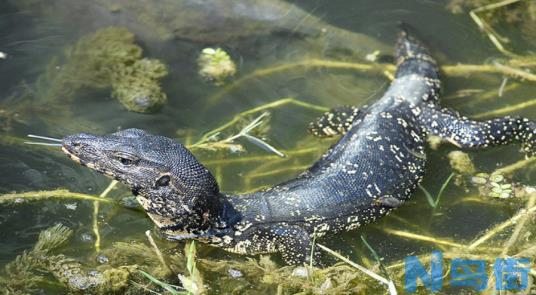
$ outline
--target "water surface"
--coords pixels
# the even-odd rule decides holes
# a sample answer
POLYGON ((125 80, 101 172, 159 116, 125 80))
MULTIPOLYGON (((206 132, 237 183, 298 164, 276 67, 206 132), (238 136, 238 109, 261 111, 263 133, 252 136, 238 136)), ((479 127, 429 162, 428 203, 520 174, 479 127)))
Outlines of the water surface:
MULTIPOLYGON (((81 89, 71 98, 57 98, 56 102, 68 107, 68 111, 43 115, 41 108, 20 107, 22 101, 29 99, 38 105, 40 97, 36 81, 45 73, 52 58, 63 54, 65 47, 101 27, 113 25, 114 21, 95 12, 91 17, 67 18, 65 11, 74 11, 86 1, 71 1, 72 7, 55 13, 45 12, 47 4, 26 5, 4 0, 0 5, 0 51, 7 53, 8 58, 0 61, 0 107, 10 112, 16 112, 20 121, 15 121, 0 135, 4 138, 23 138, 30 133, 59 137, 81 131, 104 133, 132 127, 140 128, 188 143, 229 120, 239 112, 287 97, 327 107, 368 104, 379 98, 390 82, 382 75, 330 68, 302 67, 252 79, 221 95, 225 88, 212 86, 197 75, 196 58, 201 49, 208 46, 221 46, 238 62, 238 79, 257 69, 309 58, 364 62, 351 54, 324 52, 318 43, 311 43, 302 37, 285 34, 255 34, 227 42, 193 41, 176 37, 156 40, 136 21, 121 23, 134 32, 147 57, 159 59, 168 66, 169 74, 161 84, 170 101, 156 114, 129 113, 110 94, 110 89, 81 89), (35 91, 33 98, 21 97, 29 87, 35 91), (220 96, 215 102, 209 100, 216 95, 220 96)), ((467 14, 454 15, 445 8, 447 1, 395 1, 300 0, 291 2, 324 22, 346 30, 371 36, 388 47, 394 43, 398 22, 403 21, 414 27, 441 64, 484 64, 492 60, 505 58, 478 29, 467 14)), ((384 228, 426 232, 430 235, 468 242, 491 225, 510 217, 518 206, 455 203, 476 192, 449 185, 438 208, 433 212, 421 191, 391 216, 352 232, 322 242, 359 262, 367 251, 358 236, 364 235, 386 262, 398 260, 410 254, 424 254, 436 248, 433 244, 404 239, 385 233, 384 228)), ((281 150, 318 149, 300 156, 290 156, 287 160, 231 161, 258 156, 270 156, 267 152, 247 142, 241 142, 247 150, 241 154, 226 151, 195 151, 196 155, 218 176, 222 191, 239 192, 276 184, 298 174, 299 170, 290 168, 311 165, 332 142, 313 138, 306 131, 306 127, 320 112, 293 106, 285 106, 271 111, 270 129, 265 135, 271 145, 281 150)), ((34 245, 40 231, 60 222, 74 229, 75 235, 66 252, 90 264, 95 263, 86 257, 93 255, 92 202, 68 200, 47 200, 17 204, 3 204, 0 208, 0 266, 34 245)), ((70 161, 57 149, 11 144, 4 141, 0 144, 0 193, 66 188, 72 191, 98 195, 106 188, 110 180, 70 161)), ((534 99, 535 84, 511 79, 507 85, 520 84, 500 97, 494 95, 503 80, 501 75, 476 74, 444 77, 443 105, 454 108, 466 115, 473 115, 534 99), (465 89, 476 89, 475 94, 459 98, 454 95, 465 89), (491 93, 490 98, 482 98, 483 93, 491 93)), ((154 226, 142 212, 128 209, 109 208, 102 204, 99 217, 103 249, 118 241, 144 240, 144 232, 154 226)), ((436 193, 451 172, 446 155, 456 147, 443 145, 438 150, 428 151, 429 164, 423 186, 436 193)), ((470 152, 479 171, 490 171, 521 159, 517 146, 470 152)), ((534 50, 517 31, 506 26, 502 29, 514 42, 509 45, 519 54, 534 50)), ((515 175, 516 180, 525 183, 535 183, 534 169, 526 169, 515 175)), ((233 259, 238 257, 217 250, 206 252, 207 257, 233 259)), ((131 194, 120 185, 109 197, 120 198, 131 194)), ((533 107, 519 110, 514 113, 535 119, 533 107)), ((392 61, 392 51, 381 51, 382 61, 392 61)))

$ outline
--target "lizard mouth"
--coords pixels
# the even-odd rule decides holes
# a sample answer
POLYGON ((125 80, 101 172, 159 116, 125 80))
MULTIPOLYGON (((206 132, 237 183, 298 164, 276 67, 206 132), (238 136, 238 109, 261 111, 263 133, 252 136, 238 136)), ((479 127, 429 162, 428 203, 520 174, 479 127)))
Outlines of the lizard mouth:
POLYGON ((62 146, 62 150, 70 159, 79 164, 83 166, 85 166, 91 169, 96 170, 100 172, 98 168, 95 164, 92 163, 81 159, 81 157, 76 154, 72 151, 66 146, 62 146))
POLYGON ((88 161, 84 160, 73 151, 71 150, 69 146, 65 145, 62 146, 62 151, 72 160, 77 163, 81 165, 89 168, 102 174, 112 178, 117 178, 115 174, 111 171, 103 168, 90 161, 88 161))
POLYGON ((79 164, 84 165, 79 157, 70 151, 69 150, 66 146, 62 146, 62 151, 72 160, 78 163, 79 164))

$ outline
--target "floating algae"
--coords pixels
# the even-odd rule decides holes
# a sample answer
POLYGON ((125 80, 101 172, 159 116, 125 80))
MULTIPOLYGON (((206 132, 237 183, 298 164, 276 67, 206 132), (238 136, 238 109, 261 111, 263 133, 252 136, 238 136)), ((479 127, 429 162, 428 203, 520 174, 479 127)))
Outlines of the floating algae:
POLYGON ((495 171, 490 174, 482 172, 478 173, 473 162, 467 153, 460 151, 453 151, 448 154, 450 165, 456 173, 456 184, 460 186, 465 186, 469 183, 477 188, 480 196, 505 199, 525 195, 525 188, 522 184, 515 183, 508 178, 504 176, 500 170, 495 171))
POLYGON ((196 258, 196 250, 192 243, 186 244, 184 255, 174 251, 165 251, 163 255, 168 267, 163 267, 159 258, 150 247, 139 242, 117 242, 110 248, 104 250, 102 255, 109 257, 110 264, 97 267, 94 271, 84 271, 85 267, 77 261, 62 254, 53 254, 70 239, 73 231, 59 224, 41 232, 38 241, 32 250, 23 252, 12 262, 6 265, 5 272, 0 278, 0 286, 5 294, 25 294, 38 291, 45 286, 54 286, 56 291, 89 294, 145 294, 149 291, 165 291, 171 285, 175 291, 182 288, 165 282, 180 283, 192 294, 207 294, 206 285, 210 286, 210 290, 225 294, 231 293, 272 292, 282 289, 285 293, 303 291, 327 294, 339 294, 343 292, 357 293, 377 289, 366 285, 374 285, 369 279, 348 266, 340 264, 324 269, 316 269, 310 273, 311 278, 292 275, 296 271, 294 266, 279 267, 267 256, 261 256, 260 260, 248 258, 244 260, 217 260, 196 258), (55 285, 46 277, 47 273, 52 275, 60 285, 55 285), (204 282, 201 276, 201 272, 211 278, 204 282), (148 285, 147 277, 157 285, 148 285), (241 276, 231 276, 238 271, 241 276))
POLYGON ((46 271, 50 273, 61 282, 68 286, 68 288, 77 291, 90 289, 102 283, 102 276, 97 274, 92 276, 82 271, 80 263, 63 255, 54 255, 50 253, 65 244, 72 235, 73 231, 60 224, 59 224, 41 232, 37 242, 32 250, 24 252, 20 255, 12 262, 8 263, 5 268, 5 275, 0 278, 0 285, 11 294, 25 294, 26 292, 35 291, 39 284, 44 282, 45 278, 41 276, 39 271, 46 271))
POLYGON ((214 48, 206 48, 202 50, 202 51, 198 59, 199 73, 201 77, 207 81, 212 83, 217 86, 223 85, 225 80, 230 77, 234 76, 236 72, 236 65, 227 52, 226 52, 220 48, 212 49, 214 48))
POLYGON ((457 173, 459 173, 465 175, 472 175, 476 173, 476 169, 473 163, 468 154, 461 151, 453 151, 448 154, 450 165, 457 173))
POLYGON ((523 0, 519 1, 509 1, 503 5, 499 3, 504 1, 488 0, 451 0, 446 7, 453 13, 462 13, 468 10, 486 6, 492 4, 498 4, 498 9, 487 10, 481 14, 492 24, 495 24, 502 21, 511 24, 519 23, 525 20, 525 16, 535 21, 534 17, 535 7, 534 1, 527 1, 523 0), (503 9, 499 8, 503 6, 503 9))
MULTIPOLYGON (((37 242, 32 250, 25 251, 14 260, 6 265, 4 273, 0 278, 0 287, 3 294, 25 294, 37 292, 46 286, 50 287, 51 283, 45 274, 51 274, 61 285, 54 285, 58 292, 67 291, 74 293, 93 294, 107 294, 116 293, 123 294, 127 291, 131 291, 130 294, 145 294, 136 286, 130 283, 137 278, 141 280, 141 276, 137 275, 137 265, 122 265, 115 267, 104 265, 97 270, 89 271, 84 270, 84 266, 79 262, 62 254, 52 254, 61 247, 71 238, 73 231, 62 225, 58 224, 41 232, 37 242)), ((130 263, 141 255, 148 260, 143 261, 145 268, 155 271, 150 265, 153 256, 146 254, 151 253, 149 247, 140 247, 135 244, 123 243, 116 247, 111 249, 106 253, 111 254, 120 249, 125 254, 134 255, 128 259, 130 263)), ((127 262, 120 259, 120 255, 111 256, 118 261, 127 262)))
POLYGON ((135 61, 132 65, 118 68, 114 75, 112 75, 112 86, 113 90, 112 94, 130 111, 143 113, 156 111, 167 102, 166 94, 160 89, 159 80, 167 74, 166 67, 160 62, 156 60, 146 58, 135 61))
POLYGON ((142 57, 142 49, 134 43, 134 35, 126 29, 117 27, 109 27, 97 31, 93 34, 83 37, 74 45, 66 49, 65 56, 65 61, 60 67, 59 73, 53 81, 51 89, 56 89, 52 95, 57 95, 68 89, 75 91, 83 87, 106 88, 110 86, 113 90, 113 94, 129 111, 144 112, 151 112, 162 106, 166 101, 166 96, 160 89, 159 80, 167 74, 166 67, 159 61, 142 57))
POLYGON ((27 87, 18 104, 13 107, 24 114, 25 108, 31 108, 42 114, 48 114, 52 117, 67 116, 70 112, 70 103, 82 89, 96 89, 111 88, 113 97, 117 98, 127 110, 138 112, 151 112, 156 110, 166 103, 167 98, 160 88, 160 81, 167 73, 166 66, 157 60, 142 57, 142 48, 135 44, 134 35, 125 28, 113 27, 107 27, 99 30, 92 34, 82 37, 74 44, 66 48, 64 54, 61 58, 53 58, 42 75, 38 79, 34 88, 27 87))
POLYGON ((507 1, 485 0, 451 0, 447 6, 447 9, 454 13, 461 13, 468 9, 474 13, 478 12, 479 17, 485 20, 480 29, 488 30, 496 38, 498 42, 509 43, 508 38, 500 35, 488 25, 495 25, 501 23, 509 25, 520 31, 524 40, 533 46, 536 45, 536 1, 528 0, 511 0, 507 1))

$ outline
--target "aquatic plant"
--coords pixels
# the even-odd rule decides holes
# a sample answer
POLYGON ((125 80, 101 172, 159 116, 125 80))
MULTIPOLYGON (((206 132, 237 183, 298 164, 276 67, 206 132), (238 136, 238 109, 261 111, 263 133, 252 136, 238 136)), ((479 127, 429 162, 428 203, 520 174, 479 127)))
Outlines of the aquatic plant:
POLYGON ((96 286, 100 281, 99 276, 91 276, 82 272, 80 263, 63 255, 55 255, 51 254, 52 251, 62 246, 69 240, 72 235, 72 230, 60 224, 58 224, 50 228, 41 232, 37 242, 32 250, 26 251, 16 257, 15 260, 9 263, 5 267, 5 275, 0 278, 0 284, 8 293, 17 294, 17 292, 28 292, 33 290, 44 280, 43 276, 39 274, 38 270, 45 270, 51 273, 59 280, 74 290, 84 290, 96 286))
POLYGON ((127 110, 137 112, 153 112, 163 106, 168 99, 160 86, 160 80, 167 75, 166 66, 160 61, 153 59, 143 58, 143 49, 136 44, 134 35, 125 28, 115 27, 109 27, 98 30, 94 33, 82 37, 75 43, 66 48, 63 56, 53 58, 48 65, 44 73, 39 76, 34 87, 27 87, 21 98, 12 99, 14 105, 10 107, 24 113, 25 108, 35 109, 41 114, 48 114, 52 117, 66 117, 70 117, 70 107, 69 103, 74 101, 77 93, 84 89, 111 89, 113 97, 117 98, 127 110), (25 99, 25 96, 34 99, 25 99))
MULTIPOLYGON (((451 0, 447 6, 450 11, 454 13, 461 13, 470 8, 469 14, 478 27, 485 33, 498 50, 508 56, 516 56, 511 51, 505 48, 504 44, 510 43, 510 39, 498 33, 492 26, 493 25, 501 22, 521 29, 522 37, 532 45, 536 44, 534 40, 534 35, 536 32, 536 2, 528 0, 505 0, 501 1, 487 0, 451 0)), ((532 56, 532 60, 536 59, 532 56)))
POLYGON ((435 198, 433 197, 432 196, 430 192, 423 187, 424 186, 419 185, 419 187, 423 192, 425 195, 430 206, 435 210, 438 206, 442 195, 448 185, 450 181, 453 178, 454 174, 453 172, 443 183, 440 189, 435 198))
POLYGON ((130 111, 143 113, 154 112, 163 106, 167 102, 167 97, 159 85, 161 78, 167 75, 167 70, 164 64, 157 60, 143 58, 126 67, 119 68, 112 77, 112 95, 116 98, 130 111))
POLYGON ((61 66, 60 78, 55 80, 53 86, 60 87, 59 92, 63 91, 63 83, 70 83, 74 89, 81 86, 102 88, 109 87, 113 89, 112 93, 128 110, 138 112, 152 112, 161 107, 168 100, 160 87, 159 82, 167 73, 166 66, 159 61, 142 57, 142 48, 135 44, 135 36, 125 28, 115 27, 100 29, 94 33, 80 38, 78 42, 66 49, 65 60, 61 66))
POLYGON ((199 74, 204 80, 212 83, 217 86, 223 85, 226 79, 235 75, 236 71, 236 65, 227 52, 226 52, 220 48, 204 48, 198 58, 199 74))

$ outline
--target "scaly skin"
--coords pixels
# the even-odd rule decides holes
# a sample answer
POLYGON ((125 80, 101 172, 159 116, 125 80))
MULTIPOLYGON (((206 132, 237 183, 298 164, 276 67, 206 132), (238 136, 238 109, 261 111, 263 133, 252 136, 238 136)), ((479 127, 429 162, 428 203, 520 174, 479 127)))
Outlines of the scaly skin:
POLYGON ((103 136, 82 133, 64 138, 63 149, 71 158, 82 164, 131 186, 134 193, 151 218, 170 240, 193 238, 236 253, 251 254, 280 252, 288 264, 306 263, 310 252, 312 235, 322 236, 356 228, 385 215, 402 204, 410 197, 423 177, 426 160, 424 140, 428 134, 436 134, 462 147, 482 147, 521 141, 527 154, 535 155, 536 123, 525 119, 503 118, 485 122, 470 121, 438 106, 438 94, 440 85, 436 63, 425 48, 406 32, 402 32, 397 43, 397 76, 383 97, 371 106, 359 111, 350 107, 339 109, 337 113, 325 115, 313 127, 313 133, 331 135, 345 132, 344 136, 315 164, 296 178, 263 191, 245 195, 227 195, 220 193, 214 177, 193 156, 184 146, 168 138, 152 135, 137 129, 130 129, 103 136))

